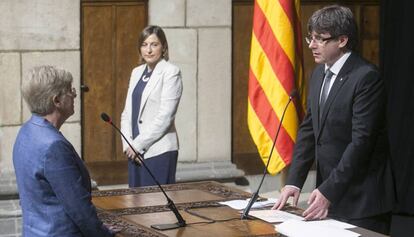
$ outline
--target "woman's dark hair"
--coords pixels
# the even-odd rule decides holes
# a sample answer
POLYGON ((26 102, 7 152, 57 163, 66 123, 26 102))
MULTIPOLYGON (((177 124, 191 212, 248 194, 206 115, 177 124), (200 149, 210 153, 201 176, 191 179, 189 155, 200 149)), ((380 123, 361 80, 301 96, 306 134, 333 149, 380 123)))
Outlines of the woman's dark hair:
MULTIPOLYGON (((163 49, 162 53, 163 52, 161 57, 167 61, 169 60, 168 47, 168 43, 164 32, 161 27, 155 25, 151 25, 144 28, 139 37, 138 41, 138 45, 140 48, 143 43, 150 35, 155 34, 161 42, 163 49)), ((143 63, 143 60, 140 49, 139 52, 139 57, 140 63, 143 63)))

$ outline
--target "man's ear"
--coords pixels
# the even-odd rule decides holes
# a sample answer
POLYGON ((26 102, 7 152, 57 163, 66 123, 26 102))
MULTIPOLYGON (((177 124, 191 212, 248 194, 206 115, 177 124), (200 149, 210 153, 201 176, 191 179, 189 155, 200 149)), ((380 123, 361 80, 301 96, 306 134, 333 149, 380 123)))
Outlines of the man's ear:
POLYGON ((348 38, 349 40, 348 36, 344 35, 342 35, 338 37, 339 43, 340 41, 339 47, 341 48, 345 48, 348 42, 348 38))

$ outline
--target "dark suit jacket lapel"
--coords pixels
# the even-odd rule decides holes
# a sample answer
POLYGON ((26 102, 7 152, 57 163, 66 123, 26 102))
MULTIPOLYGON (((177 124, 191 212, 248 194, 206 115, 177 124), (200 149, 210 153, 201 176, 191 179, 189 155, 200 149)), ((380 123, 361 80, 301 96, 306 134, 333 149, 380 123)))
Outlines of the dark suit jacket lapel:
MULTIPOLYGON (((335 81, 330 91, 327 99, 325 103, 323 113, 321 116, 319 127, 319 132, 317 137, 319 138, 319 135, 322 130, 327 115, 329 111, 332 104, 346 80, 350 71, 352 70, 357 59, 357 56, 353 53, 351 53, 351 54, 345 63, 336 77, 335 81)), ((319 95, 321 89, 319 89, 319 95)))

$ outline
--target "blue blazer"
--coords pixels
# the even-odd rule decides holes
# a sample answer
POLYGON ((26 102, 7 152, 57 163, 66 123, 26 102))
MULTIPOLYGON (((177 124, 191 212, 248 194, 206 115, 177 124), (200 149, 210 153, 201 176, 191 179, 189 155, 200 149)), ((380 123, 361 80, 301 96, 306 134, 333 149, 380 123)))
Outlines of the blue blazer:
POLYGON ((113 236, 98 218, 95 208, 91 201, 91 186, 89 173, 73 147, 57 129, 45 119, 34 114, 30 120, 23 125, 17 136, 13 151, 13 159, 23 216, 23 236, 37 237, 44 236, 74 237, 81 236, 113 236))

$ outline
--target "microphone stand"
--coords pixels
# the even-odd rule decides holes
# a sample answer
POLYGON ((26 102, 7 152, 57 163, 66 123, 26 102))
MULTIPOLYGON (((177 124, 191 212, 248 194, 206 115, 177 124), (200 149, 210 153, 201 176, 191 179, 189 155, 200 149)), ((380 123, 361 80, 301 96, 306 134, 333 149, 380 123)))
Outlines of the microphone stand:
POLYGON ((113 126, 117 132, 121 134, 122 138, 126 141, 129 146, 134 152, 137 157, 140 161, 143 166, 150 175, 164 195, 167 200, 167 207, 173 212, 176 217, 178 221, 177 223, 165 224, 157 224, 151 225, 152 228, 163 231, 164 230, 174 229, 187 226, 185 221, 179 212, 174 203, 169 197, 164 190, 158 181, 150 170, 146 165, 141 155, 136 151, 117 126, 114 125, 111 119, 106 113, 102 113, 101 116, 102 120, 103 120, 113 126))
POLYGON ((248 215, 250 210, 252 206, 256 201, 258 199, 259 191, 262 185, 264 180, 267 173, 268 166, 269 166, 273 151, 278 137, 281 126, 282 123, 287 109, 292 100, 295 96, 297 92, 295 90, 293 91, 292 91, 289 97, 289 100, 284 109, 282 115, 276 134, 273 142, 272 146, 267 163, 265 168, 263 174, 261 181, 256 191, 256 192, 253 193, 251 198, 250 199, 248 204, 244 210, 241 216, 241 220, 246 219, 248 219, 248 215))

